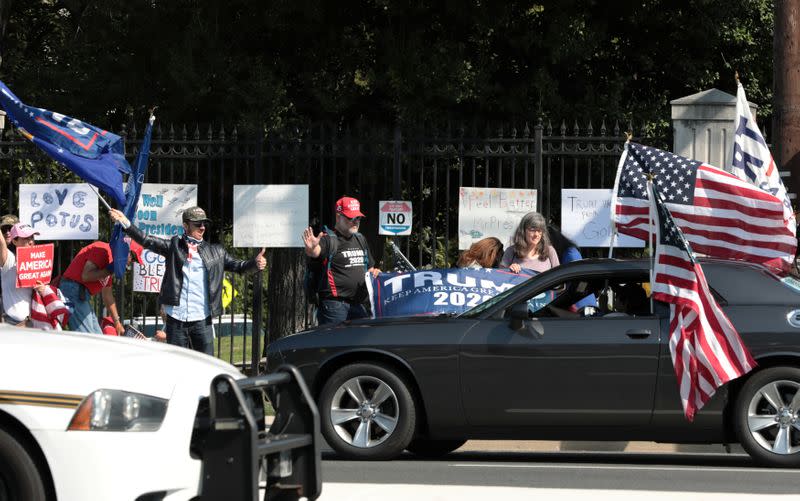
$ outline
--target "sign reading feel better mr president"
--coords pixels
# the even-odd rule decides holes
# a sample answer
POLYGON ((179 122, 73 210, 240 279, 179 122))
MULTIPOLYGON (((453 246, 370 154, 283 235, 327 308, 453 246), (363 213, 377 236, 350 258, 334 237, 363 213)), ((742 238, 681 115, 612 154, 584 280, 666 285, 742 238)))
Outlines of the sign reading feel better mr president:
POLYGON ((412 202, 408 201, 379 201, 379 235, 402 236, 411 235, 412 219, 412 202))
POLYGON ((509 244, 519 222, 526 213, 537 210, 537 191, 533 189, 514 189, 492 188, 460 187, 459 198, 458 226, 459 232, 459 250, 467 249, 474 243, 486 237, 496 237, 505 245, 509 244))

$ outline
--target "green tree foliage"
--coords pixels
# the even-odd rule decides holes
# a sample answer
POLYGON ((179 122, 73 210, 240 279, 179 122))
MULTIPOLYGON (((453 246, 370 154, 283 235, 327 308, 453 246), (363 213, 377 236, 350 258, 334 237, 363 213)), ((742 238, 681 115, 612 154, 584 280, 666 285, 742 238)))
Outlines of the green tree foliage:
POLYGON ((712 87, 734 92, 733 72, 739 69, 751 100, 766 106, 771 98, 772 2, 765 0, 620 0, 613 2, 590 0, 445 0, 437 3, 406 0, 273 0, 266 2, 251 0, 29 0, 14 3, 2 2, 8 12, 0 75, 24 100, 113 127, 141 115, 148 106, 159 104, 162 122, 214 122, 276 128, 301 120, 364 118, 389 123, 444 116, 495 118, 546 116, 571 119, 603 116, 665 122, 669 100, 712 87))

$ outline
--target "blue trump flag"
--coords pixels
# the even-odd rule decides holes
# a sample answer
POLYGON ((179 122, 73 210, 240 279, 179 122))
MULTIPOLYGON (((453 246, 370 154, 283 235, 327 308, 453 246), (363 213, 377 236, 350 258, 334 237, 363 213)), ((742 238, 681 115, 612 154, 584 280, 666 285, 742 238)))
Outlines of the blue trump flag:
MULTIPOLYGON (((504 291, 513 287, 531 278, 533 272, 526 270, 518 274, 506 269, 442 269, 418 270, 410 272, 390 273, 381 273, 374 279, 369 274, 367 283, 374 317, 390 317, 447 314, 457 314, 468 310, 504 291)), ((552 299, 552 294, 531 299, 532 301, 548 303, 552 299)))
MULTIPOLYGON (((155 117, 151 115, 145 131, 142 143, 132 172, 129 177, 125 192, 125 203, 122 211, 129 220, 133 223, 145 175, 147 169, 151 143, 152 129, 155 117)), ((109 266, 113 266, 114 275, 121 279, 125 272, 128 254, 130 250, 129 242, 124 237, 122 226, 118 222, 114 227, 110 242, 110 246, 112 251, 113 261, 109 266)))
POLYGON ((126 202, 122 187, 122 176, 131 172, 130 166, 124 157, 123 142, 121 137, 76 119, 50 111, 25 105, 10 90, 4 83, 0 81, 0 104, 5 110, 10 120, 19 131, 57 162, 63 165, 87 182, 97 187, 111 197, 121 206, 126 202))

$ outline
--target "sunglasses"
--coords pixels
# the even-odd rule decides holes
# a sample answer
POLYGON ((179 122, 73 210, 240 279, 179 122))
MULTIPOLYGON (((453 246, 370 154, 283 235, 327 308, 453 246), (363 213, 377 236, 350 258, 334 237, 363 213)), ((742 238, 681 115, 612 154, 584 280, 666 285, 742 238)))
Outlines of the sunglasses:
POLYGON ((361 216, 357 216, 352 218, 348 218, 348 217, 341 214, 341 216, 349 221, 356 223, 358 223, 363 219, 361 216))
POLYGON ((207 225, 207 223, 203 221, 199 222, 190 222, 190 226, 191 225, 198 228, 201 227, 206 227, 207 225))

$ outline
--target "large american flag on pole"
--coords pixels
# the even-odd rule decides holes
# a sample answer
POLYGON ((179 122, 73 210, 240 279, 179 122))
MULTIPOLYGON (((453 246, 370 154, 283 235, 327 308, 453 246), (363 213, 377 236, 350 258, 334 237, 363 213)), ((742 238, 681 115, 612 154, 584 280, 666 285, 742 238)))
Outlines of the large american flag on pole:
MULTIPOLYGON (((732 172, 738 177, 772 194, 782 201, 783 205, 785 225, 792 234, 796 235, 796 220, 790 199, 781 178, 778 168, 763 136, 756 122, 753 117, 741 82, 737 82, 736 118, 732 162, 732 172)), ((788 262, 792 262, 794 255, 789 256, 788 262)))
POLYGON ((718 387, 752 370, 756 365, 733 325, 716 302, 710 291, 702 269, 692 255, 692 249, 681 233, 661 197, 653 191, 653 184, 649 183, 650 196, 655 223, 656 245, 652 287, 653 299, 670 304, 669 347, 679 387, 680 396, 686 418, 692 421, 696 412, 712 397, 718 387))
POLYGON ((769 193, 718 168, 654 148, 628 142, 621 158, 613 193, 614 221, 618 232, 645 240, 649 237, 649 204, 646 185, 648 173, 654 175, 654 186, 694 251, 709 256, 730 259, 740 259, 758 263, 772 264, 795 253, 797 241, 784 222, 784 207, 781 200, 769 193))

